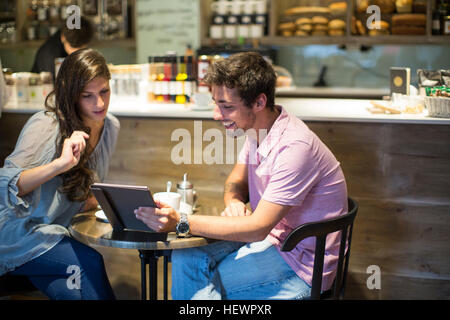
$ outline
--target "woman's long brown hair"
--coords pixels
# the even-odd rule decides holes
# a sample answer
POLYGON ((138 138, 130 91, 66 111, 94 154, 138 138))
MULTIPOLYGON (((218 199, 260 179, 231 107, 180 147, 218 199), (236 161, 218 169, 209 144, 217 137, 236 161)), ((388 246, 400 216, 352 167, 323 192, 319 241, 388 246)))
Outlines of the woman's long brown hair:
MULTIPOLYGON (((59 134, 57 140, 57 151, 54 158, 60 157, 62 151, 64 140, 70 137, 74 131, 83 131, 90 134, 90 128, 84 124, 80 115, 78 102, 79 102, 82 91, 89 82, 98 77, 110 79, 110 73, 104 58, 100 53, 92 49, 81 49, 66 57, 59 70, 55 84, 55 88, 47 97, 45 101, 45 105, 47 112, 53 112, 59 123, 59 134), (54 95, 54 106, 49 102, 54 95)), ((69 201, 84 201, 88 198, 90 191, 89 187, 94 181, 94 174, 88 164, 89 156, 92 151, 88 143, 85 150, 82 154, 79 162, 76 166, 60 175, 62 179, 62 185, 59 191, 67 195, 69 201)))

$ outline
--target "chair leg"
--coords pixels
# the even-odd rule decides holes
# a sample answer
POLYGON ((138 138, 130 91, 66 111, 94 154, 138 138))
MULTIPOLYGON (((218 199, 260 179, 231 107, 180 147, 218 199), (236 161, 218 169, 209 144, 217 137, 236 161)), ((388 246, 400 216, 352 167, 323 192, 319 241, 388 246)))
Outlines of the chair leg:
POLYGON ((311 299, 320 300, 320 296, 322 284, 322 278, 324 258, 325 245, 326 241, 326 236, 316 237, 316 244, 314 264, 314 269, 313 274, 311 294, 311 299))

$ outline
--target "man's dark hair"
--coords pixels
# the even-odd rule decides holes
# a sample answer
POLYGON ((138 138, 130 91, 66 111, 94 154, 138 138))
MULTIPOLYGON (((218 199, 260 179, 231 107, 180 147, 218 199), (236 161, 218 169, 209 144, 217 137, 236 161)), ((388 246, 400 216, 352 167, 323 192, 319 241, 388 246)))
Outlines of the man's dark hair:
POLYGON ((228 58, 217 61, 210 66, 204 80, 209 86, 216 85, 220 86, 224 85, 231 89, 236 88, 240 97, 246 106, 250 107, 261 93, 265 94, 267 98, 267 107, 272 109, 274 106, 276 79, 276 74, 271 64, 264 59, 259 53, 253 52, 243 52, 232 55, 228 58))
POLYGON ((80 16, 80 29, 69 29, 65 23, 61 31, 69 45, 74 48, 80 48, 85 45, 86 45, 92 40, 94 32, 92 25, 86 18, 80 16))

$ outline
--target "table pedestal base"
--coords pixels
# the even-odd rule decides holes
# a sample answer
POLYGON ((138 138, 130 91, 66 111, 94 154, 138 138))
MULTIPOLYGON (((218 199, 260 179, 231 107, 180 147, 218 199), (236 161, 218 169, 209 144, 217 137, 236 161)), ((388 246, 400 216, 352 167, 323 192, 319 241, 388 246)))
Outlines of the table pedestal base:
POLYGON ((170 260, 172 250, 139 250, 139 255, 141 262, 141 300, 147 300, 147 264, 149 267, 149 279, 148 283, 149 287, 149 300, 157 300, 157 268, 158 261, 160 257, 164 257, 164 264, 163 268, 164 272, 163 287, 164 300, 168 300, 168 264, 170 260))

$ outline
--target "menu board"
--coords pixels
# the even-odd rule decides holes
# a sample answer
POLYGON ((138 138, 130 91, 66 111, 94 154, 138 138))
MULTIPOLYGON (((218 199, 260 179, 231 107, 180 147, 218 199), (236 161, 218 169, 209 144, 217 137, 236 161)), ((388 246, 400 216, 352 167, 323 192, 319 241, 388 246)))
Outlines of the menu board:
POLYGON ((136 0, 136 11, 137 63, 144 63, 148 62, 148 56, 163 55, 168 51, 175 51, 179 55, 183 55, 188 44, 195 50, 200 46, 200 0, 136 0))

